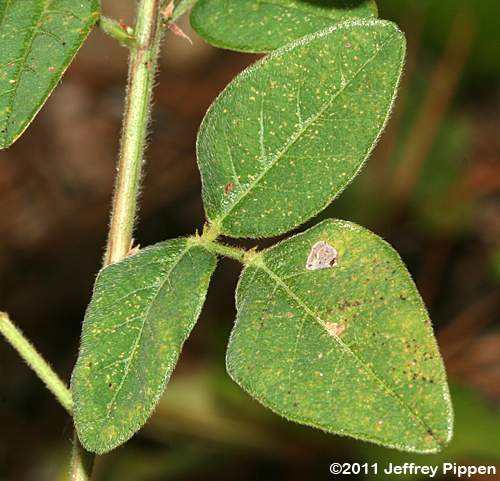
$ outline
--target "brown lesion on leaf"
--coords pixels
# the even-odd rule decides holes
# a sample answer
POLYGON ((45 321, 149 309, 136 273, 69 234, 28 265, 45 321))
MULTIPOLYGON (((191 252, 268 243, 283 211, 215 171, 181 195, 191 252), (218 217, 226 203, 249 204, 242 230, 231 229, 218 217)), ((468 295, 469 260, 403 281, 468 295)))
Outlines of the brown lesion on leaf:
POLYGON ((337 337, 339 337, 343 334, 345 330, 345 326, 338 323, 332 322, 325 322, 325 324, 324 325, 329 335, 337 337))
POLYGON ((339 302, 338 306, 337 306, 339 310, 343 311, 348 309, 355 308, 359 307, 361 304, 361 302, 357 300, 351 301, 347 300, 346 300, 339 302))
POLYGON ((224 186, 224 194, 226 194, 226 195, 230 193, 234 190, 235 185, 233 181, 229 182, 224 186))

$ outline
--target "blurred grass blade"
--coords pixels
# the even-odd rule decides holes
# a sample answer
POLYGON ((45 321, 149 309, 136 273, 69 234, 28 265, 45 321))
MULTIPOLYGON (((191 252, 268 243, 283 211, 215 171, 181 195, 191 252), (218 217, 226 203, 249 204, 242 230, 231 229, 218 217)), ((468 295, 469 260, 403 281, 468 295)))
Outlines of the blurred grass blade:
POLYGON ((261 403, 288 419, 325 430, 412 452, 437 452, 451 440, 453 417, 445 373, 427 313, 414 284, 396 252, 376 235, 352 223, 328 220, 262 253, 243 271, 237 291, 237 319, 227 352, 227 369, 233 379, 261 403), (306 269, 306 263, 321 241, 336 249, 335 262, 321 265, 316 255, 316 267, 306 269))
POLYGON ((99 0, 0 0, 0 148, 7 148, 22 134, 53 90, 87 36, 99 15, 99 0))
POLYGON ((173 370, 183 344, 190 333, 199 315, 216 262, 214 256, 185 238, 157 244, 102 270, 97 278, 92 299, 85 316, 80 353, 72 378, 75 423, 80 440, 86 449, 99 453, 107 452, 129 439, 145 422, 156 405, 173 370))
POLYGON ((205 117, 198 136, 197 155, 203 182, 203 198, 207 217, 223 234, 234 237, 269 237, 291 230, 322 210, 344 189, 357 174, 373 148, 384 127, 393 103, 403 64, 405 52, 405 37, 393 23, 376 20, 357 20, 343 23, 310 36, 271 54, 236 78, 214 102, 205 117))
POLYGON ((353 18, 368 18, 377 16, 377 8, 374 0, 228 0, 198 0, 190 16, 192 28, 211 45, 238 51, 261 53, 272 51, 308 34, 321 30, 341 21, 353 18))

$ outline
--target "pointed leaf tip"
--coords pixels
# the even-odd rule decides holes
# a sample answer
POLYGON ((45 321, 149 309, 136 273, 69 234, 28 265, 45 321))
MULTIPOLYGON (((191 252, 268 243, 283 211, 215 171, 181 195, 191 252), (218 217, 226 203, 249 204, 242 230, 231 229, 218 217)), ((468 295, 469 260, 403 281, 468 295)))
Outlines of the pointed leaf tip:
POLYGON ((402 450, 422 453, 439 451, 452 438, 453 416, 445 372, 427 312, 411 278, 396 252, 384 241, 364 228, 342 221, 325 221, 304 233, 288 239, 264 252, 258 264, 250 264, 242 274, 237 291, 237 318, 227 351, 227 369, 233 379, 251 395, 275 412, 292 421, 402 450), (335 263, 313 271, 307 268, 308 257, 320 241, 336 249, 335 263))

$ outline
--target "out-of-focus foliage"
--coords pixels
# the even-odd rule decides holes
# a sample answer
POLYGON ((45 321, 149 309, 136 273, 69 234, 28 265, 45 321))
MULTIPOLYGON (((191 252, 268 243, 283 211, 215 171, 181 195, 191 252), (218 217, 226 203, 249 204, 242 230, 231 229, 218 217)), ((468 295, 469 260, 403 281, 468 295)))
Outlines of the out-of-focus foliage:
POLYGON ((423 22, 425 39, 437 50, 441 49, 445 43, 450 29, 457 15, 463 16, 466 24, 469 28, 473 29, 475 36, 469 67, 465 74, 465 78, 471 78, 476 75, 498 75, 500 71, 500 62, 493 60, 498 59, 500 52, 500 37, 498 27, 498 20, 500 16, 500 3, 496 0, 436 0, 378 0, 379 15, 384 18, 392 18, 396 16, 404 19, 411 15, 414 20, 420 17, 423 22))

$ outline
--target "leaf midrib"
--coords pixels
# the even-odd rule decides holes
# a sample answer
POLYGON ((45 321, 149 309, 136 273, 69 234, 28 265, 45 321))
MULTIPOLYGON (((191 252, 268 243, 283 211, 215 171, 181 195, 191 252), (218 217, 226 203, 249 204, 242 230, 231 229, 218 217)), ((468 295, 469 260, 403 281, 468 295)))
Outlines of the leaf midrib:
MULTIPOLYGON (((407 404, 405 400, 400 397, 391 387, 378 376, 377 373, 344 342, 337 335, 331 335, 332 339, 349 355, 353 357, 358 364, 379 383, 382 388, 396 399, 401 406, 411 415, 413 419, 417 421, 432 438, 438 446, 443 446, 445 443, 436 436, 434 430, 407 404)), ((311 317, 326 330, 326 322, 300 297, 271 269, 262 261, 256 267, 261 269, 275 282, 282 287, 285 293, 303 309, 311 317)))
POLYGON ((109 403, 106 415, 100 422, 106 422, 111 416, 115 406, 119 394, 130 371, 130 368, 136 355, 138 347, 140 344, 146 323, 148 319, 150 311, 157 299, 157 297, 164 286, 169 279, 170 275, 193 246, 186 242, 185 248, 179 253, 177 258, 166 272, 163 280, 158 284, 158 288, 144 314, 143 319, 144 317, 139 333, 137 334, 137 338, 132 347, 130 355, 125 367, 122 379, 116 390, 114 395, 109 403))
POLYGON ((2 145, 4 146, 9 135, 11 124, 12 126, 13 107, 19 86, 21 77, 29 55, 31 51, 34 41, 40 29, 40 23, 46 15, 51 5, 53 4, 54 0, 47 0, 49 1, 44 1, 40 10, 35 12, 31 20, 33 27, 23 46, 25 52, 23 56, 19 59, 18 66, 13 78, 16 81, 14 87, 10 93, 10 98, 8 105, 9 110, 4 121, 5 130, 2 141, 2 145))
POLYGON ((373 56, 368 59, 355 73, 349 80, 342 85, 338 92, 331 96, 319 110, 316 114, 311 115, 289 139, 255 179, 249 184, 246 190, 235 199, 235 201, 225 213, 221 216, 211 220, 213 224, 221 225, 228 216, 235 208, 257 185, 262 179, 277 163, 286 153, 302 136, 308 129, 312 125, 320 118, 336 99, 357 77, 379 54, 397 35, 391 34, 387 39, 380 47, 373 56))
MULTIPOLYGON (((3 132, 0 135, 0 149, 10 146, 24 131, 42 107, 62 75, 81 46, 83 40, 88 34, 93 24, 92 20, 97 18, 99 10, 99 0, 85 0, 88 4, 90 14, 86 18, 82 19, 72 12, 68 11, 76 20, 80 22, 82 28, 79 36, 79 40, 78 44, 73 44, 71 49, 68 50, 60 69, 55 71, 48 87, 38 102, 34 103, 29 115, 20 122, 19 128, 15 128, 11 132, 14 109, 14 105, 21 80, 28 58, 31 53, 34 40, 40 32, 43 25, 42 21, 46 15, 52 13, 61 14, 65 11, 52 8, 56 0, 41 0, 41 9, 36 11, 31 19, 31 24, 36 26, 29 32, 29 36, 24 38, 23 48, 26 47, 24 55, 12 61, 18 65, 13 78, 16 82, 12 89, 4 93, 10 97, 7 106, 10 111, 2 118, 1 123, 3 132), (32 21, 38 17, 37 22, 32 21)), ((0 28, 4 22, 8 9, 12 4, 12 0, 7 0, 5 8, 1 13, 0 28)))

